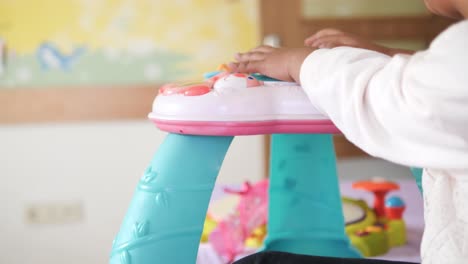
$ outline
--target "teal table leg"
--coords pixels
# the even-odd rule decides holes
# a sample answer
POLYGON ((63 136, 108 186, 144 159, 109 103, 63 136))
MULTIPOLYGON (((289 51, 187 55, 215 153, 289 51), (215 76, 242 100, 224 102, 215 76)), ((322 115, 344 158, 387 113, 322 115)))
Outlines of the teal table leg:
POLYGON ((359 258, 360 254, 352 247, 344 230, 344 221, 341 198, 336 170, 336 162, 331 135, 282 135, 272 136, 269 206, 268 235, 265 244, 265 250, 289 252, 301 254, 337 257, 354 257, 359 258))
POLYGON ((194 264, 209 201, 220 168, 233 137, 210 137, 169 134, 155 155, 150 165, 139 183, 119 233, 114 241, 110 259, 110 264, 139 264, 172 263, 194 264))
POLYGON ((411 168, 411 170, 412 174, 416 181, 418 187, 422 195, 423 192, 422 183, 422 177, 423 169, 417 168, 411 168))

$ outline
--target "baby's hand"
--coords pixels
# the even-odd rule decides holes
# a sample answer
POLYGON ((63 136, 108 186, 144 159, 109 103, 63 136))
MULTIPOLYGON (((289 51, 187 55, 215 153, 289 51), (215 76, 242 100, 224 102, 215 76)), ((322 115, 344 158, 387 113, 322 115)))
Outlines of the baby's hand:
POLYGON ((307 47, 303 48, 276 48, 269 46, 260 46, 245 53, 239 53, 234 56, 237 62, 233 62, 228 65, 232 71, 246 73, 259 73, 274 78, 285 81, 299 82, 300 67, 307 56, 316 49, 307 47))
POLYGON ((374 43, 364 38, 348 33, 346 33, 336 29, 323 29, 305 40, 304 43, 306 46, 314 48, 333 48, 341 46, 346 46, 359 48, 376 51, 387 55, 392 56, 399 53, 410 54, 415 52, 406 50, 398 49, 394 49, 385 47, 374 43))

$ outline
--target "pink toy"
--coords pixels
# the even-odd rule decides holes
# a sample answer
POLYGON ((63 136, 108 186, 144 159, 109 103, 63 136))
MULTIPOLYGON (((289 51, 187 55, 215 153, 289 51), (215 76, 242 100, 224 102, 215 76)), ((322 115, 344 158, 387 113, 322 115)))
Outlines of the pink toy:
POLYGON ((226 219, 221 221, 209 237, 210 242, 219 255, 223 257, 229 263, 233 261, 237 256, 245 251, 245 241, 253 232, 258 227, 267 223, 268 207, 268 180, 264 180, 252 185, 246 181, 241 191, 237 191, 229 189, 225 189, 226 192, 242 196, 236 210, 237 214, 232 215, 226 219))
POLYGON ((240 73, 234 73, 222 72, 210 78, 204 82, 199 83, 177 84, 173 83, 167 84, 160 88, 159 93, 163 96, 177 95, 192 96, 198 96, 203 95, 210 92, 213 88, 221 92, 224 89, 242 89, 255 87, 259 87, 264 84, 251 75, 240 73))
POLYGON ((195 96, 202 95, 208 93, 211 89, 210 85, 208 84, 196 84, 190 85, 183 87, 181 87, 175 84, 167 84, 160 88, 159 93, 165 96, 177 94, 181 94, 187 96, 195 96))
POLYGON ((159 129, 173 133, 199 135, 246 135, 284 133, 339 133, 339 131, 329 119, 321 113, 313 106, 305 93, 300 86, 294 83, 275 81, 260 81, 256 75, 252 75, 223 71, 208 79, 203 82, 179 84, 168 84, 162 87, 158 95, 153 102, 153 110, 148 117, 154 122, 159 129))

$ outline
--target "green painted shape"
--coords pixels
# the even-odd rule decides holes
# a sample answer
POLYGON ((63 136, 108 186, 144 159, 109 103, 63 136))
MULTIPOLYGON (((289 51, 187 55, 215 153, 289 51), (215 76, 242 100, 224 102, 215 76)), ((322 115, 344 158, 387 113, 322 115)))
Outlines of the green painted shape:
POLYGON ((115 54, 101 50, 91 51, 87 51, 72 64, 69 69, 54 68, 50 69, 42 69, 36 54, 20 55, 14 56, 10 54, 7 60, 8 62, 5 72, 0 78, 0 87, 4 89, 12 88, 16 86, 33 88, 37 87, 48 88, 52 86, 67 87, 71 87, 93 85, 119 85, 163 83, 184 79, 191 74, 185 64, 188 59, 187 55, 175 53, 159 51, 153 51, 143 55, 133 55, 127 52, 117 50, 115 54))
POLYGON ((402 220, 392 220, 387 223, 389 227, 387 232, 389 237, 389 243, 390 247, 393 247, 402 246, 406 244, 407 240, 406 223, 402 220))
POLYGON ((351 235, 350 238, 352 242, 353 246, 360 250, 361 253, 366 257, 372 257, 382 255, 386 253, 390 250, 389 240, 388 236, 386 232, 376 232, 374 233, 369 233, 368 235, 361 237, 355 235, 351 235))
POLYGON ((422 177, 423 173, 423 169, 419 168, 411 168, 411 171, 414 178, 421 193, 422 194, 423 194, 422 177))

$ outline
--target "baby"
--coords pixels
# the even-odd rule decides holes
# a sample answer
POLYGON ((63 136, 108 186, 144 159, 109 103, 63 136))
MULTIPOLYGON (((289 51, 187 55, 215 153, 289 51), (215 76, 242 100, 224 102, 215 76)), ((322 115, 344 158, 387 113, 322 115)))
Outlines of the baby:
MULTIPOLYGON (((468 0, 425 0, 427 6, 432 13, 462 20, 449 28, 435 39, 427 50, 415 53, 404 50, 389 49, 372 43, 355 36, 332 29, 323 30, 305 40, 305 48, 277 48, 261 46, 244 53, 236 54, 235 61, 229 65, 236 72, 258 72, 278 79, 300 83, 312 102, 327 115, 350 141, 371 155, 404 165, 425 168, 423 176, 425 223, 425 230, 421 247, 421 255, 423 264, 468 263, 468 19, 468 0)), ((271 263, 258 261, 254 263, 271 263)))

